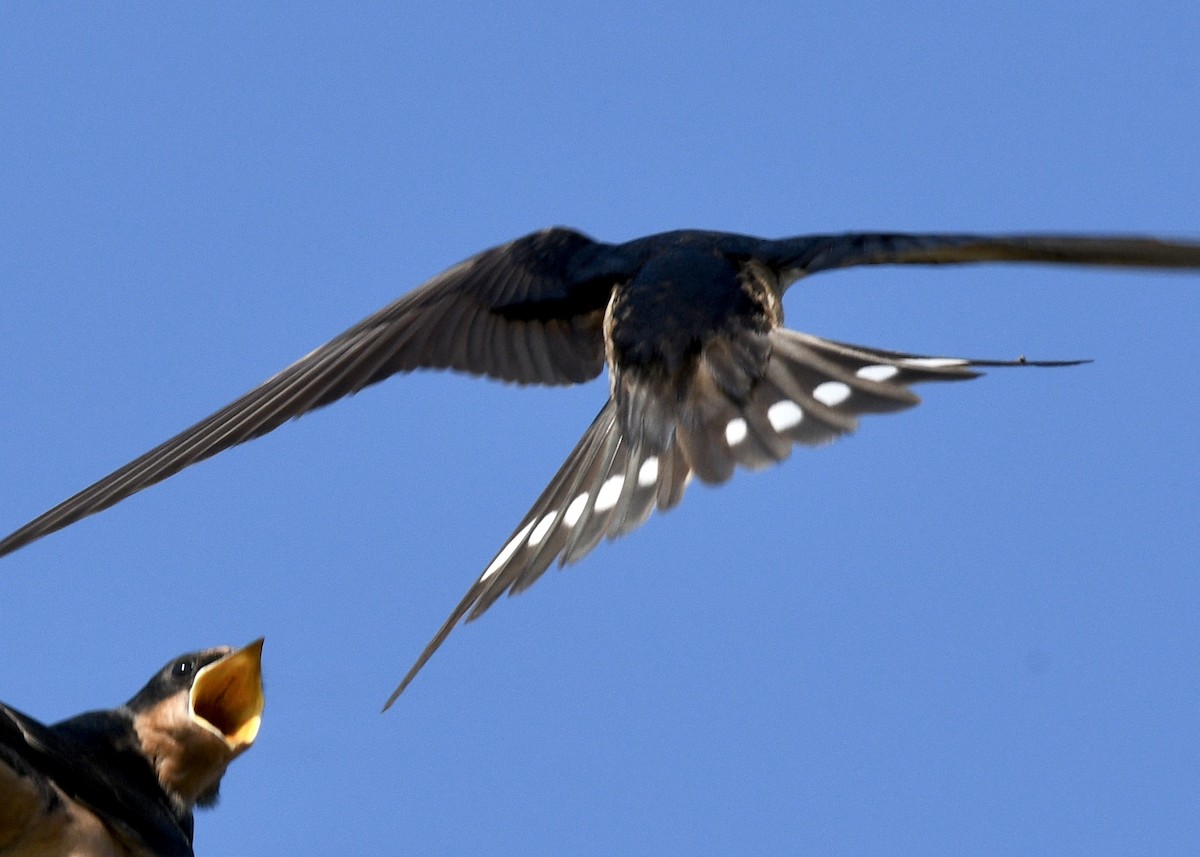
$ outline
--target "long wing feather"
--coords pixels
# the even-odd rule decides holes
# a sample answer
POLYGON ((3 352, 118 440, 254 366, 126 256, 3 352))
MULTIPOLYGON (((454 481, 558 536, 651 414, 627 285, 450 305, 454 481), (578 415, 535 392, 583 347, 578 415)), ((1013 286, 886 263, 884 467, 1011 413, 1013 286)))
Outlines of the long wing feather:
POLYGON ((846 233, 837 235, 802 236, 763 242, 764 261, 779 271, 785 285, 801 277, 821 271, 862 265, 913 264, 933 265, 996 262, 1019 262, 1172 269, 1200 269, 1200 244, 1135 237, 1093 237, 1062 235, 1037 235, 987 236, 959 234, 846 233))
POLYGON ((604 246, 577 232, 552 228, 485 251, 445 272, 331 340, 223 408, 64 501, 0 541, 0 556, 108 507, 208 457, 269 432, 288 421, 396 374, 422 368, 453 369, 519 383, 570 384, 594 378, 603 369, 602 317, 614 277, 620 276, 621 255, 600 253, 604 246))

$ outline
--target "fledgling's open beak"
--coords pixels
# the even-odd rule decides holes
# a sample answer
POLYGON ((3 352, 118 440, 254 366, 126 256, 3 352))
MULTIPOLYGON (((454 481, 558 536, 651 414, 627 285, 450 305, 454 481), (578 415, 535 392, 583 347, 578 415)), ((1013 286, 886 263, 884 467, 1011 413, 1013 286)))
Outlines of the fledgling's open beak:
POLYGON ((261 652, 264 639, 260 638, 243 648, 229 654, 199 670, 194 678, 189 697, 189 714, 196 723, 224 740, 231 751, 238 753, 249 747, 254 741, 259 731, 264 703, 261 667, 261 652))

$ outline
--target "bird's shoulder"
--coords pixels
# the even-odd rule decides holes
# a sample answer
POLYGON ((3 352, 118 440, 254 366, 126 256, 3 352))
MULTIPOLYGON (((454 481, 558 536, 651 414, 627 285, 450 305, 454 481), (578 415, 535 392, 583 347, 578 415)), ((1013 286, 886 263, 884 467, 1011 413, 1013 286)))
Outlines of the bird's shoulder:
POLYGON ((0 703, 0 767, 7 768, 6 776, 20 787, 29 807, 39 812, 23 816, 24 822, 67 827, 83 833, 107 830, 130 854, 191 855, 191 814, 176 812, 159 785, 149 762, 140 752, 129 712, 120 709, 90 711, 49 726, 6 704, 0 703))

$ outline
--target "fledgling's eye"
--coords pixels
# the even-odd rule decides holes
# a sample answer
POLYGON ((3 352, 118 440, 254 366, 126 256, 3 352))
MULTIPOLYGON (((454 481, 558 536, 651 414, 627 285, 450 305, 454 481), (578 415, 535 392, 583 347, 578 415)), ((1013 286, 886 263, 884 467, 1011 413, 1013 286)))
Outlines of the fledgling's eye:
POLYGON ((185 659, 176 663, 173 668, 173 674, 177 677, 186 677, 192 673, 195 665, 193 659, 185 659))

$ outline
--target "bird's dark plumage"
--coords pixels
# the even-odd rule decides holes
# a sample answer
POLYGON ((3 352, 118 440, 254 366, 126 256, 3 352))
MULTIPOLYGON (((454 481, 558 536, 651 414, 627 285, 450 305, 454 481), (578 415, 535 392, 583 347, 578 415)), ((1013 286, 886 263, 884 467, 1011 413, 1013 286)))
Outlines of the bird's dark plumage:
POLYGON ((705 231, 673 231, 618 244, 601 243, 573 230, 553 227, 495 247, 454 266, 314 351, 237 400, 0 540, 0 556, 94 513, 195 463, 398 372, 427 368, 453 369, 517 383, 573 384, 609 370, 611 397, 543 494, 405 677, 398 694, 461 618, 478 616, 501 594, 525 589, 554 561, 571 562, 586 554, 601 538, 621 535, 640 525, 654 509, 677 505, 691 477, 715 484, 728 479, 736 465, 759 467, 784 459, 794 443, 819 444, 853 429, 858 414, 907 408, 918 400, 907 386, 920 381, 967 379, 984 365, 1066 365, 936 358, 842 344, 783 329, 781 300, 790 283, 819 271, 863 265, 1029 262, 1170 269, 1200 269, 1200 244, 1140 238, 859 233, 768 239, 705 231))
POLYGON ((136 857, 189 857, 193 854, 193 806, 214 803, 220 781, 229 763, 255 741, 263 704, 260 667, 261 639, 237 652, 221 647, 184 655, 170 662, 126 704, 115 709, 84 713, 49 727, 0 702, 0 854, 10 857, 104 857, 121 854, 136 857))

